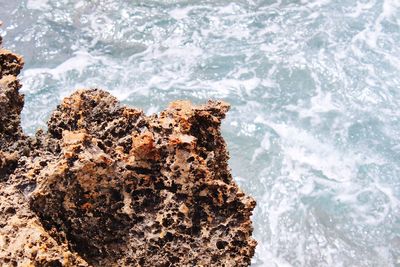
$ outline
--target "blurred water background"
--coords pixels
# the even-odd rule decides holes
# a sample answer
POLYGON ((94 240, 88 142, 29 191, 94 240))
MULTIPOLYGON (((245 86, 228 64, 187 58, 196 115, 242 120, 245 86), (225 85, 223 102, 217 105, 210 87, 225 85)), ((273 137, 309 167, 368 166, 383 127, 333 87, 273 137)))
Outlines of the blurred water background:
POLYGON ((400 0, 212 0, 167 0, 163 1, 105 0, 0 0, 0 19, 5 23, 0 31, 6 47, 25 56, 26 65, 21 77, 26 100, 23 116, 23 128, 32 135, 38 128, 43 128, 50 113, 63 98, 78 88, 97 87, 109 90, 125 104, 141 108, 148 114, 160 111, 172 100, 188 99, 200 104, 211 98, 225 100, 233 105, 223 125, 223 134, 229 146, 231 157, 230 162, 235 179, 246 192, 258 201, 254 214, 254 236, 259 242, 252 266, 400 266, 400 0))

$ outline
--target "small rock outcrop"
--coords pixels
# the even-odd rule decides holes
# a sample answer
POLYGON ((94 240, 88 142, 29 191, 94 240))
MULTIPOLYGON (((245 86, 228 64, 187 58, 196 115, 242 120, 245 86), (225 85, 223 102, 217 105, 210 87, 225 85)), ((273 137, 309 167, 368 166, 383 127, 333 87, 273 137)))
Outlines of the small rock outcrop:
POLYGON ((23 65, 23 59, 6 50, 0 49, 0 266, 249 266, 257 242, 251 237, 252 229, 250 217, 255 206, 255 201, 243 193, 232 179, 227 162, 229 157, 220 130, 221 122, 230 106, 222 101, 210 101, 204 105, 196 106, 187 101, 175 101, 162 113, 147 116, 140 110, 123 106, 109 93, 96 89, 78 91, 63 100, 49 119, 47 132, 38 131, 35 137, 26 137, 21 130, 20 115, 23 105, 23 98, 18 91, 20 87, 17 76, 23 65))

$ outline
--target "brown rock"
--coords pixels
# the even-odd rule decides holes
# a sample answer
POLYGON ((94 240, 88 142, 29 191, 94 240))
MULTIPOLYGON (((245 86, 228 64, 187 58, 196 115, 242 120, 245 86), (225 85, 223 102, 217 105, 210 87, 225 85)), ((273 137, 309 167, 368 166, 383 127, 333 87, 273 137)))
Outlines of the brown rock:
POLYGON ((138 110, 121 106, 113 96, 101 90, 80 90, 64 100, 48 121, 48 132, 38 132, 34 139, 24 137, 20 128, 19 116, 24 99, 18 94, 19 84, 16 78, 22 64, 18 56, 4 56, 0 53, 0 64, 13 82, 3 82, 0 93, 0 102, 8 105, 8 109, 0 109, 4 127, 0 129, 0 165, 4 178, 0 185, 0 224, 0 265, 24 264, 37 266, 249 266, 257 242, 251 237, 252 231, 250 217, 255 206, 255 201, 243 193, 233 180, 228 167, 228 154, 220 130, 221 121, 229 109, 229 105, 219 101, 209 101, 206 105, 196 106, 187 101, 173 102, 165 111, 150 117, 138 110))
MULTIPOLYGON (((23 98, 18 91, 21 86, 16 76, 18 75, 23 65, 22 58, 0 47, 0 266, 89 266, 76 252, 72 252, 68 247, 68 241, 58 242, 52 237, 52 229, 46 229, 39 217, 30 207, 27 198, 22 194, 23 189, 28 189, 35 186, 34 179, 23 181, 17 180, 14 171, 20 162, 21 166, 29 154, 30 146, 28 140, 23 134, 20 125, 20 115, 23 105, 23 98), (18 186, 24 184, 24 188, 18 186)), ((33 162, 32 168, 38 168, 33 162)))

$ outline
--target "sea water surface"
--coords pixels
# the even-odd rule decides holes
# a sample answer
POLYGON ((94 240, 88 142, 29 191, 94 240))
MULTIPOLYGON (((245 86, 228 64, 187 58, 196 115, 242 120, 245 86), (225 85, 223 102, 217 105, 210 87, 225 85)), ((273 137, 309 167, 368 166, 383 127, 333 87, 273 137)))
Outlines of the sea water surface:
POLYGON ((256 199, 258 204, 254 213, 254 236, 259 243, 252 266, 400 266, 400 0, 394 0, 195 0, 135 1, 129 0, 0 0, 0 19, 5 23, 0 31, 7 48, 24 55, 26 64, 21 77, 26 101, 22 119, 24 130, 32 135, 39 128, 43 128, 50 113, 63 98, 78 88, 97 87, 109 90, 125 104, 141 108, 148 114, 161 111, 171 100, 188 99, 201 104, 208 99, 221 99, 231 103, 232 108, 223 124, 223 134, 228 144, 231 157, 230 163, 235 179, 245 191, 256 199))

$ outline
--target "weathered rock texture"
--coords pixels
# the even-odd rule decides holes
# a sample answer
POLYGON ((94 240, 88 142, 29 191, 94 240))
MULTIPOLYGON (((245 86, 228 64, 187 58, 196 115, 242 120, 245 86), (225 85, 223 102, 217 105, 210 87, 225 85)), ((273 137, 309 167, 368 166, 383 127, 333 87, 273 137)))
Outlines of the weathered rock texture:
POLYGON ((248 266, 257 243, 251 238, 252 230, 250 217, 256 202, 241 191, 232 179, 227 163, 228 158, 225 144, 220 132, 220 124, 229 108, 225 102, 211 101, 201 106, 195 106, 186 101, 173 102, 166 110, 157 115, 147 116, 138 110, 121 106, 115 98, 106 92, 94 89, 78 91, 63 101, 49 119, 47 132, 39 131, 34 138, 24 137, 20 125, 20 114, 23 104, 23 98, 18 92, 20 85, 16 77, 23 64, 22 58, 2 49, 0 53, 0 182, 0 266, 244 266, 248 266))
POLYGON ((21 57, 1 48, 1 37, 0 39, 0 266, 89 266, 77 253, 71 251, 67 242, 58 242, 52 236, 52 232, 44 228, 40 218, 31 208, 28 202, 28 198, 22 194, 19 185, 24 182, 16 179, 14 171, 18 164, 23 165, 28 160, 31 153, 31 141, 23 135, 20 125, 20 115, 23 105, 23 96, 19 95, 20 83, 16 78, 24 64, 21 57))
POLYGON ((17 155, 16 151, 20 143, 24 139, 20 125, 20 114, 22 110, 24 101, 22 96, 17 92, 21 86, 17 78, 17 76, 22 68, 24 63, 22 58, 5 49, 1 48, 1 36, 0 38, 0 179, 4 177, 7 174, 12 172, 12 169, 16 167, 17 155))

